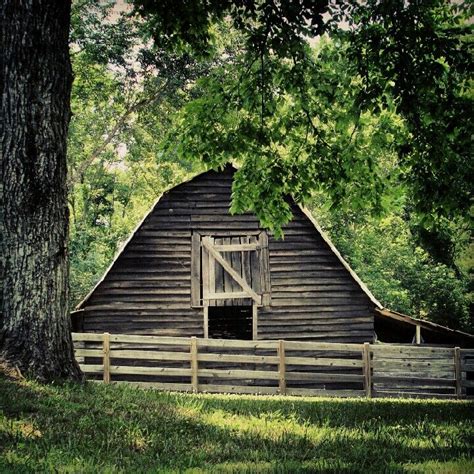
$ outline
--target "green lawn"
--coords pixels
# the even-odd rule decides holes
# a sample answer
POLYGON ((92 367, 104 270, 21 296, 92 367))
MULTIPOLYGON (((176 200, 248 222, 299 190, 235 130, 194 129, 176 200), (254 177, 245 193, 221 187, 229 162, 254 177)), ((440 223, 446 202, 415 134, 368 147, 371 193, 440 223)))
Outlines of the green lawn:
POLYGON ((474 472, 472 444, 474 435, 474 403, 449 401, 357 400, 238 396, 169 394, 121 386, 87 385, 45 386, 30 382, 15 382, 0 375, 0 472, 183 472, 357 472, 474 472))

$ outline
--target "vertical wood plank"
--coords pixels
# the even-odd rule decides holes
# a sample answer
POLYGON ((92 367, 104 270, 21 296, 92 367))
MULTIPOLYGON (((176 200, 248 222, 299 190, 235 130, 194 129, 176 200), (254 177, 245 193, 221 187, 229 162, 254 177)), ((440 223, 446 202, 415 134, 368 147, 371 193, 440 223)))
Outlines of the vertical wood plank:
MULTIPOLYGON (((224 271, 222 267, 219 263, 216 262, 215 275, 215 287, 216 293, 224 293, 224 271)), ((223 244, 223 242, 222 238, 217 238, 216 237, 215 242, 216 245, 223 244)), ((224 301, 220 300, 216 300, 216 306, 224 306, 224 301)))
POLYGON ((415 340, 417 345, 421 344, 421 327, 420 325, 416 325, 416 329, 415 340))
MULTIPOLYGON (((233 278, 229 274, 227 271, 224 271, 224 292, 235 292, 234 286, 235 282, 233 278)), ((232 266, 231 257, 231 253, 227 252, 222 252, 221 254, 224 260, 232 266)), ((231 238, 227 237, 222 239, 224 245, 231 244, 231 238)), ((228 300, 224 300, 224 306, 232 306, 233 304, 232 299, 228 300)))
POLYGON ((109 385, 110 381, 110 333, 103 333, 103 346, 102 350, 103 354, 103 382, 109 385))
POLYGON ((204 338, 208 339, 209 337, 209 330, 208 311, 208 305, 204 306, 203 310, 204 322, 203 320, 204 328, 204 338))
MULTIPOLYGON (((216 268, 216 263, 214 258, 210 253, 208 254, 209 258, 208 268, 209 270, 209 278, 208 289, 210 293, 215 293, 216 291, 216 282, 215 284, 216 274, 215 270, 216 268)), ((211 301, 209 301, 209 306, 216 306, 215 300, 211 301)), ((210 236, 208 242, 213 245, 214 243, 214 239, 210 236)))
POLYGON ((455 346, 454 351, 454 358, 455 378, 456 384, 455 391, 457 397, 460 398, 462 397, 462 383, 461 360, 461 355, 460 348, 455 346))
MULTIPOLYGON (((246 251, 242 252, 242 276, 249 286, 249 287, 253 289, 252 281, 252 277, 250 263, 250 252, 246 251)), ((242 243, 246 244, 250 244, 250 238, 247 236, 242 237, 242 243)), ((244 301, 244 304, 251 305, 253 300, 249 299, 244 301)))
POLYGON ((286 372, 285 349, 285 343, 283 339, 278 341, 277 351, 279 359, 279 393, 283 395, 286 393, 286 372))
MULTIPOLYGON (((250 256, 250 263, 252 284, 252 288, 257 294, 261 294, 262 289, 261 288, 260 262, 259 252, 252 251, 254 252, 249 252, 250 256)), ((251 243, 258 243, 257 236, 251 236, 251 243)))
POLYGON ((201 270, 201 237, 199 233, 193 231, 192 238, 191 275, 191 306, 195 307, 199 307, 201 304, 201 288, 200 276, 201 270))
MULTIPOLYGON (((232 268, 236 271, 239 276, 242 276, 242 269, 241 252, 235 251, 230 253, 230 260, 232 268)), ((242 291, 239 284, 233 279, 233 291, 238 292, 242 291)), ((233 237, 231 240, 231 244, 240 244, 240 237, 233 237)), ((237 299, 233 299, 232 305, 237 305, 241 304, 241 300, 237 299)))
MULTIPOLYGON (((209 284, 209 253, 203 245, 202 250, 202 273, 203 295, 203 306, 209 306, 209 289, 210 291, 209 284)), ((209 237, 206 236, 202 238, 202 242, 209 242, 209 237)))
POLYGON ((190 351, 191 361, 191 380, 192 388, 194 393, 198 393, 199 389, 198 382, 198 349, 197 338, 193 336, 191 339, 190 351))
POLYGON ((362 355, 363 362, 364 380, 364 389, 368 398, 372 398, 372 392, 371 369, 370 347, 370 343, 364 343, 362 355))
POLYGON ((271 283, 270 276, 269 257, 268 236, 265 230, 259 236, 259 250, 260 270, 261 280, 262 302, 262 306, 269 306, 271 299, 271 283))
POLYGON ((258 309, 256 304, 252 304, 252 339, 257 341, 258 337, 258 309))

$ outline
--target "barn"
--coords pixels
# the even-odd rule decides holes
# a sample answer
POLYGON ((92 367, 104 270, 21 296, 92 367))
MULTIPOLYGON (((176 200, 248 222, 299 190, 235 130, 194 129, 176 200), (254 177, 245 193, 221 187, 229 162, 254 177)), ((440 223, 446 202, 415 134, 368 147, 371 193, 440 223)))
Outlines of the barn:
POLYGON ((309 213, 289 199, 294 218, 284 228, 284 239, 277 239, 259 225, 259 221, 251 214, 233 215, 229 214, 234 167, 228 165, 222 170, 205 172, 163 194, 126 242, 103 277, 73 313, 73 327, 78 332, 129 334, 250 340, 275 339, 353 343, 384 341, 472 345, 472 336, 390 311, 381 305, 346 262, 309 213))

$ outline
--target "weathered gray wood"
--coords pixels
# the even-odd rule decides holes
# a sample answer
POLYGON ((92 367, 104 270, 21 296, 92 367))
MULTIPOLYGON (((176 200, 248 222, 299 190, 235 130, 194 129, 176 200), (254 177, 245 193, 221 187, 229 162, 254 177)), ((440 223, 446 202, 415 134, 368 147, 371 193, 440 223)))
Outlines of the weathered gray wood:
POLYGON ((452 356, 453 352, 453 348, 433 347, 402 346, 400 345, 391 345, 384 344, 382 345, 371 345, 371 351, 379 355, 390 355, 395 357, 396 355, 405 356, 409 355, 411 357, 427 357, 425 356, 435 357, 437 354, 441 357, 447 357, 452 356))
MULTIPOLYGON (((215 273, 215 289, 216 293, 225 293, 225 278, 226 271, 225 273, 221 265, 216 264, 215 273)), ((215 306, 224 306, 226 302, 215 298, 215 306)), ((215 243, 223 242, 221 238, 216 238, 215 243)), ((228 274, 227 276, 228 280, 230 278, 228 274)))
MULTIPOLYGON (((216 262, 214 258, 210 253, 209 256, 209 293, 210 305, 215 306, 215 301, 213 304, 211 294, 216 292, 216 283, 215 279, 216 277, 216 262)), ((214 246, 214 239, 215 238, 211 237, 209 239, 209 243, 214 246)))
POLYGON ((200 377, 209 377, 219 379, 258 379, 279 380, 279 374, 274 371, 252 370, 247 370, 235 369, 231 370, 209 369, 199 369, 198 373, 200 377))
POLYGON ((72 333, 72 339, 74 342, 79 341, 85 341, 102 342, 103 340, 103 335, 101 334, 94 334, 76 333, 72 333))
POLYGON ((76 358, 79 357, 103 357, 103 350, 95 349, 75 349, 74 352, 76 358))
POLYGON ((410 358, 408 355, 406 358, 392 359, 380 359, 378 356, 372 363, 374 369, 393 369, 404 370, 409 369, 418 370, 422 369, 427 371, 431 369, 434 370, 449 370, 454 371, 454 366, 448 357, 440 359, 437 358, 429 359, 410 358))
MULTIPOLYGON (((151 351, 145 350, 129 350, 131 349, 120 350, 112 349, 110 352, 110 357, 113 359, 123 359, 142 360, 140 359, 159 361, 189 361, 189 355, 184 352, 151 351)), ((91 356, 95 355, 91 353, 89 354, 82 354, 87 356, 91 356)))
POLYGON ((286 341, 285 346, 287 350, 307 350, 318 351, 331 350, 345 352, 356 352, 360 353, 363 347, 363 344, 348 344, 326 343, 320 342, 286 341))
POLYGON ((110 368, 111 374, 134 375, 162 376, 183 376, 190 377, 192 374, 191 369, 187 368, 154 367, 121 366, 113 365, 110 368))
POLYGON ((201 255, 202 260, 201 262, 202 268, 202 272, 201 279, 202 277, 203 299, 203 306, 209 306, 210 281, 209 269, 210 263, 210 258, 209 251, 205 244, 210 238, 206 236, 201 239, 202 252, 201 255))
MULTIPOLYGON (((137 343, 150 344, 177 345, 181 345, 189 347, 190 342, 189 338, 183 337, 161 337, 146 335, 134 335, 118 334, 110 335, 110 342, 137 343)), ((87 338, 88 334, 87 333, 86 338, 78 340, 96 340, 87 338)))
POLYGON ((269 254, 269 250, 268 235, 264 230, 259 237, 260 253, 259 251, 260 266, 261 280, 262 302, 263 306, 269 306, 271 302, 271 282, 270 277, 269 254))
POLYGON ((362 354, 363 365, 364 387, 365 392, 367 398, 371 398, 372 394, 372 377, 371 360, 370 343, 364 343, 362 354))
POLYGON ((192 337, 190 346, 191 368, 191 383, 193 388, 193 392, 196 393, 199 391, 198 370, 198 348, 197 339, 194 337, 192 337))
POLYGON ((291 381, 310 381, 316 383, 326 383, 337 382, 341 383, 346 382, 363 382, 363 375, 359 374, 349 374, 341 373, 333 374, 322 372, 292 372, 286 371, 286 380, 291 381))
POLYGON ((215 393, 228 393, 251 394, 261 394, 272 395, 277 394, 277 387, 257 386, 231 385, 226 385, 206 384, 204 392, 215 393))
POLYGON ((259 336, 259 329, 258 312, 258 308, 256 304, 252 304, 252 339, 254 340, 258 340, 259 336))
MULTIPOLYGON (((233 251, 235 252, 230 252, 230 265, 235 271, 242 279, 243 281, 247 281, 242 277, 242 271, 241 252, 237 252, 233 251)), ((240 245, 240 237, 232 237, 231 240, 231 245, 240 245)), ((235 280, 231 283, 233 283, 233 292, 237 292, 240 290, 239 286, 235 280)), ((238 305, 239 301, 234 298, 231 304, 234 305, 238 305)), ((246 282, 250 288, 251 288, 251 282, 246 282)))
POLYGON ((198 356, 198 361, 207 362, 222 362, 241 363, 264 364, 278 364, 280 359, 276 356, 245 355, 235 354, 209 353, 204 354, 200 352, 198 356))
POLYGON ((218 252, 213 249, 211 244, 207 241, 203 239, 202 243, 204 247, 208 250, 208 253, 214 257, 224 269, 242 288, 257 304, 261 304, 261 297, 252 290, 247 283, 242 278, 224 259, 218 252))
POLYGON ((208 313, 209 309, 207 305, 205 305, 203 309, 203 319, 204 333, 204 337, 206 340, 209 336, 209 322, 208 313))
POLYGON ((285 396, 286 392, 286 371, 285 348, 285 340, 278 340, 277 352, 279 360, 278 370, 279 380, 279 393, 285 396))
POLYGON ((363 364, 363 360, 350 359, 318 357, 297 357, 289 356, 285 358, 288 365, 297 365, 329 367, 346 368, 362 368, 363 364))
POLYGON ((84 374, 102 374, 104 371, 104 367, 103 365, 91 364, 81 364, 79 365, 81 370, 84 374))
POLYGON ((236 243, 232 242, 231 244, 218 244, 214 245, 214 249, 217 251, 222 252, 235 252, 254 251, 258 249, 259 248, 258 244, 240 243, 236 243))
POLYGON ((422 360, 414 350, 400 359, 398 351, 403 348, 414 349, 410 346, 385 346, 374 351, 371 344, 348 344, 312 343, 284 341, 247 341, 195 339, 124 335, 101 335, 101 341, 90 339, 90 334, 77 334, 73 335, 77 344, 84 343, 92 347, 78 349, 76 354, 91 358, 103 356, 103 364, 82 364, 85 373, 93 375, 102 374, 104 382, 110 382, 110 374, 155 377, 190 377, 193 390, 245 393, 261 393, 259 388, 248 388, 257 380, 266 380, 273 385, 268 393, 275 393, 277 384, 280 394, 333 395, 344 396, 346 389, 333 389, 329 392, 317 388, 297 387, 302 384, 309 385, 342 384, 357 383, 363 385, 365 396, 379 396, 383 394, 397 394, 405 396, 425 396, 428 392, 432 396, 458 396, 465 387, 474 387, 474 381, 460 379, 459 375, 462 371, 462 352, 458 349, 442 353, 443 361, 439 354, 424 351, 422 360), (169 367, 129 365, 134 360, 159 361, 169 361, 169 367), (229 382, 225 389, 214 381, 226 379, 239 382, 229 382), (110 357, 116 361, 123 360, 124 365, 110 364, 110 357), (240 364, 251 364, 252 368, 241 368, 240 364), (378 365, 378 353, 385 359, 378 365), (363 372, 355 373, 354 369, 362 368, 363 372), (254 351, 264 351, 259 356, 254 351), (374 368, 373 376, 370 370, 373 364, 374 368), (103 342, 101 352, 97 349, 103 342), (375 359, 371 363, 371 353, 375 359), (409 358, 413 358, 413 367, 409 358), (185 368, 187 362, 191 368, 185 368), (198 346, 202 348, 198 353, 198 346))
POLYGON ((111 375, 110 364, 110 333, 103 333, 103 344, 102 348, 103 358, 103 379, 104 383, 109 384, 111 375))
MULTIPOLYGON (((252 282, 251 263, 251 252, 241 252, 242 268, 242 276, 249 285, 251 287, 255 290, 252 282)), ((251 244, 250 243, 251 236, 243 236, 240 241, 244 244, 253 245, 257 246, 256 242, 251 244)))
POLYGON ((199 340, 199 345, 204 347, 219 348, 226 348, 251 349, 253 350, 258 349, 274 349, 275 345, 274 341, 256 341, 230 340, 208 339, 199 340))
POLYGON ((461 398, 463 394, 462 393, 462 381, 461 358, 461 354, 460 349, 459 347, 455 347, 454 352, 454 367, 455 371, 456 389, 456 397, 461 398))
MULTIPOLYGON (((370 311, 369 300, 305 215, 293 203, 294 219, 284 228, 285 240, 277 240, 259 228, 257 220, 251 215, 231 216, 229 212, 233 171, 206 173, 167 192, 144 222, 103 281, 85 305, 84 330, 91 331, 190 336, 205 336, 201 296, 200 266, 201 260, 198 236, 214 238, 214 245, 232 267, 240 267, 238 274, 258 296, 262 295, 262 306, 259 310, 259 338, 318 340, 349 342, 371 341, 373 336, 373 315, 370 311), (271 306, 268 298, 271 290, 271 306)), ((215 270, 215 293, 245 293, 233 278, 217 263, 215 270)), ((225 299, 212 299, 208 302, 213 305, 252 305, 252 298, 237 298, 234 294, 225 299)))
MULTIPOLYGON (((222 275, 224 292, 229 292, 240 291, 241 289, 235 282, 228 272, 225 271, 222 265, 218 265, 222 271, 222 275)), ((232 237, 226 237, 220 240, 223 245, 231 245, 232 237)), ((231 254, 227 252, 223 252, 222 257, 230 264, 231 262, 231 254)), ((224 301, 222 305, 228 306, 232 306, 233 302, 230 298, 228 301, 224 301)))
POLYGON ((429 382, 438 383, 444 383, 451 386, 454 386, 455 380, 453 377, 444 379, 444 378, 433 377, 428 374, 425 376, 422 374, 416 374, 417 376, 413 374, 407 374, 406 376, 398 375, 399 374, 394 375, 390 374, 384 375, 376 374, 378 375, 374 375, 372 379, 374 383, 385 382, 391 383, 392 382, 408 382, 413 384, 417 384, 429 382))
POLYGON ((219 293, 215 292, 217 293, 209 293, 207 297, 211 300, 226 300, 233 299, 242 298, 246 299, 249 298, 249 294, 245 292, 227 292, 219 293))
POLYGON ((191 305, 197 307, 201 306, 200 291, 201 256, 201 238, 200 233, 194 232, 192 236, 192 248, 191 271, 191 305))
POLYGON ((420 325, 416 325, 415 334, 415 341, 417 345, 421 344, 421 327, 420 325))

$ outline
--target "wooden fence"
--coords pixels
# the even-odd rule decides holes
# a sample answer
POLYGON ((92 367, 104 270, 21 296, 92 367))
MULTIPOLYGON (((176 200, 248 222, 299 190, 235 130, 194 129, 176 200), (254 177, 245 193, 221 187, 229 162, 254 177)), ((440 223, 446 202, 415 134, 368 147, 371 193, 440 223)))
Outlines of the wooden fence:
POLYGON ((471 397, 474 393, 474 349, 382 344, 350 344, 267 340, 253 341, 126 335, 73 333, 76 357, 88 379, 110 383, 128 383, 165 390, 199 392, 276 394, 314 396, 371 397, 404 396, 458 398, 471 397))

